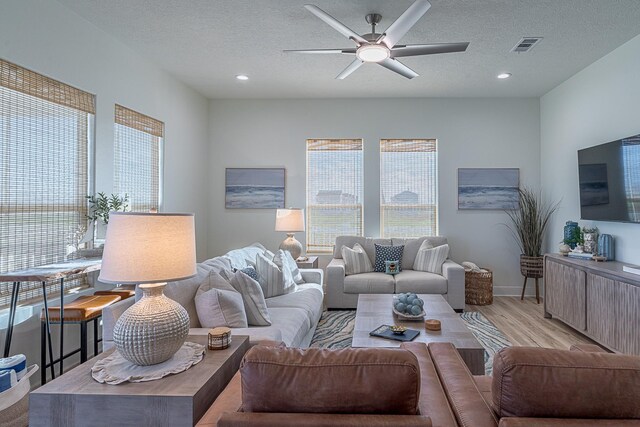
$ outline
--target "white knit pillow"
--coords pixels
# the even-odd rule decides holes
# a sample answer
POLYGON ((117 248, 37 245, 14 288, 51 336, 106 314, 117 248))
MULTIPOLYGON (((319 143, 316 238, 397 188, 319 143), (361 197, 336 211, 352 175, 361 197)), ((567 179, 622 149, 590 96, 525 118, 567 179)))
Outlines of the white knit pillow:
POLYGON ((348 275, 373 272, 373 267, 369 258, 362 246, 357 242, 352 249, 342 245, 341 253, 345 263, 345 275, 348 275))
POLYGON ((265 298, 270 298, 292 292, 296 290, 296 284, 289 269, 284 260, 284 251, 280 250, 271 259, 267 253, 263 254, 258 254, 256 258, 256 270, 258 274, 260 286, 262 287, 265 298))
POLYGON ((449 251, 449 245, 447 244, 435 247, 431 247, 431 244, 425 240, 418 251, 414 262, 413 269, 417 271, 424 271, 442 275, 442 266, 448 257, 449 251))

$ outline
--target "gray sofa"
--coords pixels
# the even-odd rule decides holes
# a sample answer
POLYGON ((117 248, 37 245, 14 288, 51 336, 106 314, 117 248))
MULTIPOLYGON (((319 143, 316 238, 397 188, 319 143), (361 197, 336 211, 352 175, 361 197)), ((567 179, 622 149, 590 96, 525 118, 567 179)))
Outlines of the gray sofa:
MULTIPOLYGON (((282 342, 291 347, 308 347, 310 343, 323 310, 323 271, 318 269, 300 269, 305 283, 297 286, 296 292, 265 299, 272 324, 268 326, 251 326, 247 328, 232 328, 232 335, 249 335, 252 344, 267 340, 282 342)), ((188 312, 190 319, 190 335, 206 335, 209 329, 200 327, 195 304, 195 297, 200 284, 207 279, 211 271, 229 270, 233 268, 241 269, 248 266, 247 259, 254 260, 257 253, 266 250, 261 244, 255 244, 244 248, 231 251, 222 256, 210 259, 197 265, 197 275, 192 278, 176 282, 169 282, 165 289, 165 295, 181 304, 188 312)), ((135 302, 133 297, 103 309, 103 346, 105 350, 113 346, 113 328, 120 315, 135 302)), ((140 297, 137 291, 136 300, 140 297)))
POLYGON ((388 294, 410 292, 426 294, 441 294, 455 310, 462 311, 465 306, 465 280, 463 267, 449 259, 444 262, 442 275, 426 272, 413 270, 413 264, 419 248, 424 240, 429 240, 434 247, 447 244, 447 239, 443 237, 423 237, 415 239, 376 239, 352 236, 339 236, 336 240, 333 257, 326 270, 327 278, 327 287, 326 304, 328 309, 349 309, 356 308, 359 294, 388 294), (373 264, 375 260, 375 244, 386 245, 404 245, 403 256, 401 261, 402 271, 394 276, 378 272, 357 274, 345 276, 345 266, 341 251, 342 245, 351 248, 357 243, 363 247, 373 264))

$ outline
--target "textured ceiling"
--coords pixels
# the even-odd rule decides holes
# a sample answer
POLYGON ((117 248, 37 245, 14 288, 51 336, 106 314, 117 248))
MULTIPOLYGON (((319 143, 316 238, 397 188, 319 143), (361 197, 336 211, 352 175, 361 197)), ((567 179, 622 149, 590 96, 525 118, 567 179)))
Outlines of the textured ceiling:
POLYGON ((411 0, 108 0, 58 0, 80 15, 210 98, 387 97, 493 97, 540 96, 588 65, 640 33, 640 0, 431 0, 432 7, 402 40, 403 44, 470 41, 468 52, 401 59, 421 76, 410 81, 375 64, 366 64, 342 82, 333 78, 353 60, 348 55, 317 55, 283 54, 282 49, 354 47, 353 43, 303 8, 304 3, 315 4, 358 33, 368 33, 370 28, 363 18, 369 12, 379 12, 383 17, 378 30, 383 30, 411 4, 411 0), (524 36, 543 36, 543 40, 530 53, 516 54, 509 51, 524 36), (504 81, 494 78, 499 72, 511 72, 513 77, 504 81), (251 80, 242 83, 233 77, 238 74, 248 74, 251 80))

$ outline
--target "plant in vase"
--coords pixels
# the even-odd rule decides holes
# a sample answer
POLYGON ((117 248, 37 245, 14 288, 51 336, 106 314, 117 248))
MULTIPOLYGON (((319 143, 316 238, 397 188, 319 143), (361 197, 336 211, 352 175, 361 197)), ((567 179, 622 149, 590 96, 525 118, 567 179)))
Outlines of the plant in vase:
POLYGON ((536 278, 536 294, 539 303, 537 280, 543 276, 543 264, 542 249, 545 232, 551 217, 558 208, 560 202, 550 203, 544 201, 541 193, 526 187, 519 189, 520 198, 517 210, 505 211, 511 222, 506 225, 512 233, 521 251, 520 260, 520 266, 521 272, 525 279, 522 296, 524 296, 527 278, 536 278))
POLYGON ((584 243, 583 230, 578 226, 573 228, 572 228, 568 236, 563 239, 563 243, 567 245, 572 249, 576 248, 578 246, 582 246, 584 243))
POLYGON ((97 193, 97 195, 85 196, 89 203, 89 213, 86 215, 90 225, 88 233, 91 240, 94 238, 94 228, 102 229, 103 231, 102 235, 106 234, 106 228, 109 222, 109 213, 114 211, 119 212, 124 212, 129 210, 129 198, 128 194, 121 196, 117 194, 112 194, 109 196, 102 192, 97 193))

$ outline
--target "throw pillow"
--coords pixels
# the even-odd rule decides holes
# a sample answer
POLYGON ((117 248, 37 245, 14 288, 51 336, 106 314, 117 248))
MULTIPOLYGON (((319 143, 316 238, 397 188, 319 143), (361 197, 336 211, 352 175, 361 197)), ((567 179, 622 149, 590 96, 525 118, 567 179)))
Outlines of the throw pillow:
POLYGON ((245 267, 247 268, 239 269, 234 269, 234 274, 236 271, 240 271, 246 274, 253 279, 257 281, 259 280, 257 272, 254 267, 245 267))
POLYGON ((233 276, 231 280, 231 284, 242 296, 248 325, 253 326, 267 326, 271 325, 270 316, 266 304, 265 298, 259 283, 244 273, 238 271, 233 276))
MULTIPOLYGON (((402 245, 396 246, 392 246, 375 244, 375 260, 374 271, 384 273, 386 268, 385 265, 385 261, 394 261, 401 260, 402 258, 404 246, 402 245)), ((401 265, 398 265, 398 272, 401 271, 401 265)))
POLYGON ((363 247, 357 242, 352 249, 342 245, 341 253, 345 263, 345 275, 349 275, 372 272, 373 268, 370 260, 363 247))
POLYGON ((279 251, 272 259, 266 254, 258 254, 256 258, 256 268, 259 279, 258 281, 262 288, 265 298, 269 298, 281 295, 295 291, 296 285, 289 269, 284 264, 282 251, 279 251))
POLYGON ((400 261, 398 260, 394 260, 392 261, 385 261, 385 273, 387 274, 394 275, 400 272, 400 261))
POLYGON ((435 247, 431 247, 431 244, 425 240, 421 246, 416 257, 413 268, 414 270, 442 274, 442 266, 448 257, 449 251, 449 245, 447 244, 435 247))
POLYGON ((285 256, 288 267, 291 272, 293 279, 296 284, 304 284, 305 282, 301 274, 296 262, 289 251, 284 251, 285 256))
POLYGON ((201 327, 210 328, 225 326, 232 328, 246 328, 248 324, 242 296, 239 292, 218 289, 214 288, 205 290, 206 286, 201 286, 196 293, 195 302, 197 314, 201 327))

